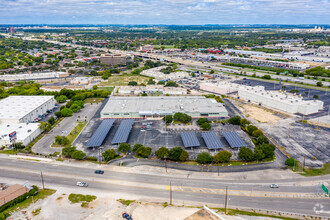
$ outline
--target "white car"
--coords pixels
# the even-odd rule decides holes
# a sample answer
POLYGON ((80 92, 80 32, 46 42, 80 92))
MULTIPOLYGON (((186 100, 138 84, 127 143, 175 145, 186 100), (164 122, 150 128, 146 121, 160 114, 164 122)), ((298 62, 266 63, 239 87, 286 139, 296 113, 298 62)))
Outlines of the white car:
POLYGON ((272 184, 271 183, 270 188, 278 188, 280 187, 276 184, 272 184))
POLYGON ((75 185, 82 187, 88 187, 88 184, 85 182, 77 182, 77 184, 75 185))

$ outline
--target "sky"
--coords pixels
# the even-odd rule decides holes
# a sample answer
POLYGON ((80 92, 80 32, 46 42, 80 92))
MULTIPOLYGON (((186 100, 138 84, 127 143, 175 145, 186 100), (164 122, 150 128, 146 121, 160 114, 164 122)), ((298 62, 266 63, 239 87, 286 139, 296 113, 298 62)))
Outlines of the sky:
POLYGON ((201 0, 96 0, 0 0, 0 23, 3 24, 177 24, 182 25, 205 24, 330 24, 330 0, 201 0))

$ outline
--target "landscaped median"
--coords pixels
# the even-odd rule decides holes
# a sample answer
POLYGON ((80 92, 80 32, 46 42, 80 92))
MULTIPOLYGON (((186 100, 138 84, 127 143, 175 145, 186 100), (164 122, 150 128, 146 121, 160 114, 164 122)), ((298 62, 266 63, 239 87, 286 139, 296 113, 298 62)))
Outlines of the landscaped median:
POLYGON ((70 146, 73 142, 75 140, 86 125, 89 122, 85 121, 80 121, 72 131, 66 136, 61 136, 59 135, 55 137, 55 141, 52 145, 52 147, 66 147, 70 146))

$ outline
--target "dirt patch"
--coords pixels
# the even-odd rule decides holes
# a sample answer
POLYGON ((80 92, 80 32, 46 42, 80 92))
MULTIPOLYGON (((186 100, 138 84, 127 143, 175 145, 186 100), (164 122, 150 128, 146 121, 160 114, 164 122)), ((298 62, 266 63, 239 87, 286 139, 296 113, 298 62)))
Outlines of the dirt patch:
POLYGON ((278 122, 278 121, 282 119, 278 116, 274 115, 274 113, 269 110, 269 111, 260 107, 255 106, 251 104, 241 104, 240 107, 242 107, 244 110, 245 116, 249 118, 250 117, 255 120, 262 123, 267 123, 274 124, 278 122))

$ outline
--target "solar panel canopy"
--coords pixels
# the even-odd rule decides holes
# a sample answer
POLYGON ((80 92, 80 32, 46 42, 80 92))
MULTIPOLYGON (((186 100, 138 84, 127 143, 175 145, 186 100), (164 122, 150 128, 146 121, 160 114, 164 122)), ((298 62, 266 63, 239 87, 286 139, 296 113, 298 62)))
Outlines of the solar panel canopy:
POLYGON ((101 146, 103 142, 110 130, 112 126, 115 121, 115 119, 107 119, 103 120, 97 129, 93 134, 93 135, 89 141, 88 142, 86 146, 89 147, 97 147, 101 146))
POLYGON ((246 144, 240 137, 236 132, 227 132, 223 133, 223 135, 226 140, 230 146, 230 147, 234 148, 239 147, 247 146, 246 144))
POLYGON ((216 134, 215 132, 203 132, 202 135, 202 137, 208 149, 219 149, 224 147, 220 140, 216 134))
POLYGON ((196 132, 183 132, 185 133, 181 133, 181 137, 184 145, 186 147, 196 147, 200 146, 200 144, 195 133, 196 132))
POLYGON ((112 144, 126 143, 132 128, 134 121, 133 119, 127 119, 122 121, 114 137, 112 140, 112 144))

